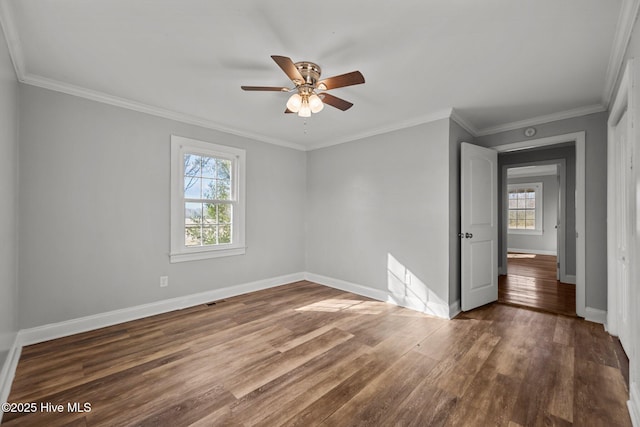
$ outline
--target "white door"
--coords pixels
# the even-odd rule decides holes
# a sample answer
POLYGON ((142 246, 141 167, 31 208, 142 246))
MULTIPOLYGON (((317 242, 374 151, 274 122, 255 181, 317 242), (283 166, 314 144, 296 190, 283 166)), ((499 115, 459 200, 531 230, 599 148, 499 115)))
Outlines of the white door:
POLYGON ((480 306, 498 300, 498 260, 497 193, 497 152, 493 150, 466 143, 461 143, 461 235, 461 307, 464 312, 480 306))
POLYGON ((613 130, 615 157, 615 189, 614 200, 616 216, 615 221, 616 232, 615 237, 616 241, 615 268, 616 281, 618 285, 619 328, 618 332, 620 340, 628 355, 631 354, 629 335, 630 326, 629 299, 630 301, 629 238, 633 226, 630 222, 631 207, 630 203, 632 176, 631 154, 632 150, 628 136, 628 127, 627 112, 624 112, 613 130))

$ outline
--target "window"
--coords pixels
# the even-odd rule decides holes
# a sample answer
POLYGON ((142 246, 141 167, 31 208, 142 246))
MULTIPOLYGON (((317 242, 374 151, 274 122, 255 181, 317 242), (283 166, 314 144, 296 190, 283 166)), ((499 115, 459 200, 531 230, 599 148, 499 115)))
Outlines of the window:
POLYGON ((542 234, 542 182, 536 183, 508 184, 508 232, 514 234, 542 234))
POLYGON ((171 262, 187 261, 241 254, 245 254, 244 239, 244 178, 245 150, 195 140, 172 135, 171 140, 171 262))

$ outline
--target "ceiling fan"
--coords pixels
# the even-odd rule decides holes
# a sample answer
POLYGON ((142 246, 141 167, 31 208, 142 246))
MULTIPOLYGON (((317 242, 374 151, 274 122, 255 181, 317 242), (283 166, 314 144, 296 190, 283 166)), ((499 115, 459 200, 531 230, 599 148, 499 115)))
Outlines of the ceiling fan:
POLYGON ((291 80, 294 84, 294 88, 261 86, 240 86, 244 91, 268 91, 295 92, 287 101, 285 113, 296 113, 301 117, 310 117, 312 113, 319 113, 326 103, 343 111, 349 110, 354 104, 323 91, 365 83, 363 75, 358 71, 348 73, 320 80, 321 68, 315 63, 304 61, 294 63, 289 57, 272 55, 272 58, 291 80))

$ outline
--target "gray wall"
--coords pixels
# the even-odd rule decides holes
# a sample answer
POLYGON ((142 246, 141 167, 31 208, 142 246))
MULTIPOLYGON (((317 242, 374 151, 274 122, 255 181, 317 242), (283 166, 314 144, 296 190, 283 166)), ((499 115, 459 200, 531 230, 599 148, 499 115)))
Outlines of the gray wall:
POLYGON ((508 233, 507 240, 507 247, 526 250, 536 253, 536 251, 553 252, 557 252, 557 235, 556 228, 558 216, 558 190, 559 188, 557 175, 548 175, 544 176, 522 177, 513 177, 508 179, 508 184, 514 184, 542 182, 542 211, 543 219, 541 235, 535 234, 524 234, 508 233))
POLYGON ((0 371, 4 363, 6 352, 13 342, 17 331, 17 233, 17 180, 18 164, 17 160, 18 138, 17 128, 18 124, 17 114, 18 102, 18 82, 8 52, 6 41, 0 28, 0 371))
MULTIPOLYGON (((586 137, 586 237, 586 306, 606 311, 607 305, 607 256, 606 247, 607 163, 607 113, 603 112, 584 116, 542 124, 536 126, 537 132, 535 138, 541 138, 581 131, 585 131, 586 137)), ((476 144, 491 147, 525 140, 523 128, 491 135, 476 138, 476 144)), ((568 170, 567 177, 571 174, 568 170)))
POLYGON ((450 201, 449 174, 449 119, 438 121, 327 148, 307 152, 307 271, 388 292, 388 260, 390 255, 423 282, 435 299, 448 306, 449 296, 449 205, 450 201))
POLYGON ((305 153, 115 107, 26 85, 20 85, 20 117, 19 226, 20 328, 26 328, 282 275, 304 271, 304 215, 306 167, 305 153), (170 162, 170 134, 247 149, 247 172, 246 255, 169 264, 170 162), (169 288, 159 288, 160 275, 169 275, 169 288))

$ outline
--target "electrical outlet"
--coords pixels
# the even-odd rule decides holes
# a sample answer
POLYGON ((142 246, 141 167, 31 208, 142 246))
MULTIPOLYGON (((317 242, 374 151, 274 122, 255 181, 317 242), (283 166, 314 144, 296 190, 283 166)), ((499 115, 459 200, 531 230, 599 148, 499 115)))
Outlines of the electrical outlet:
POLYGON ((169 283, 168 282, 168 276, 161 276, 160 279, 160 287, 167 287, 169 283))

